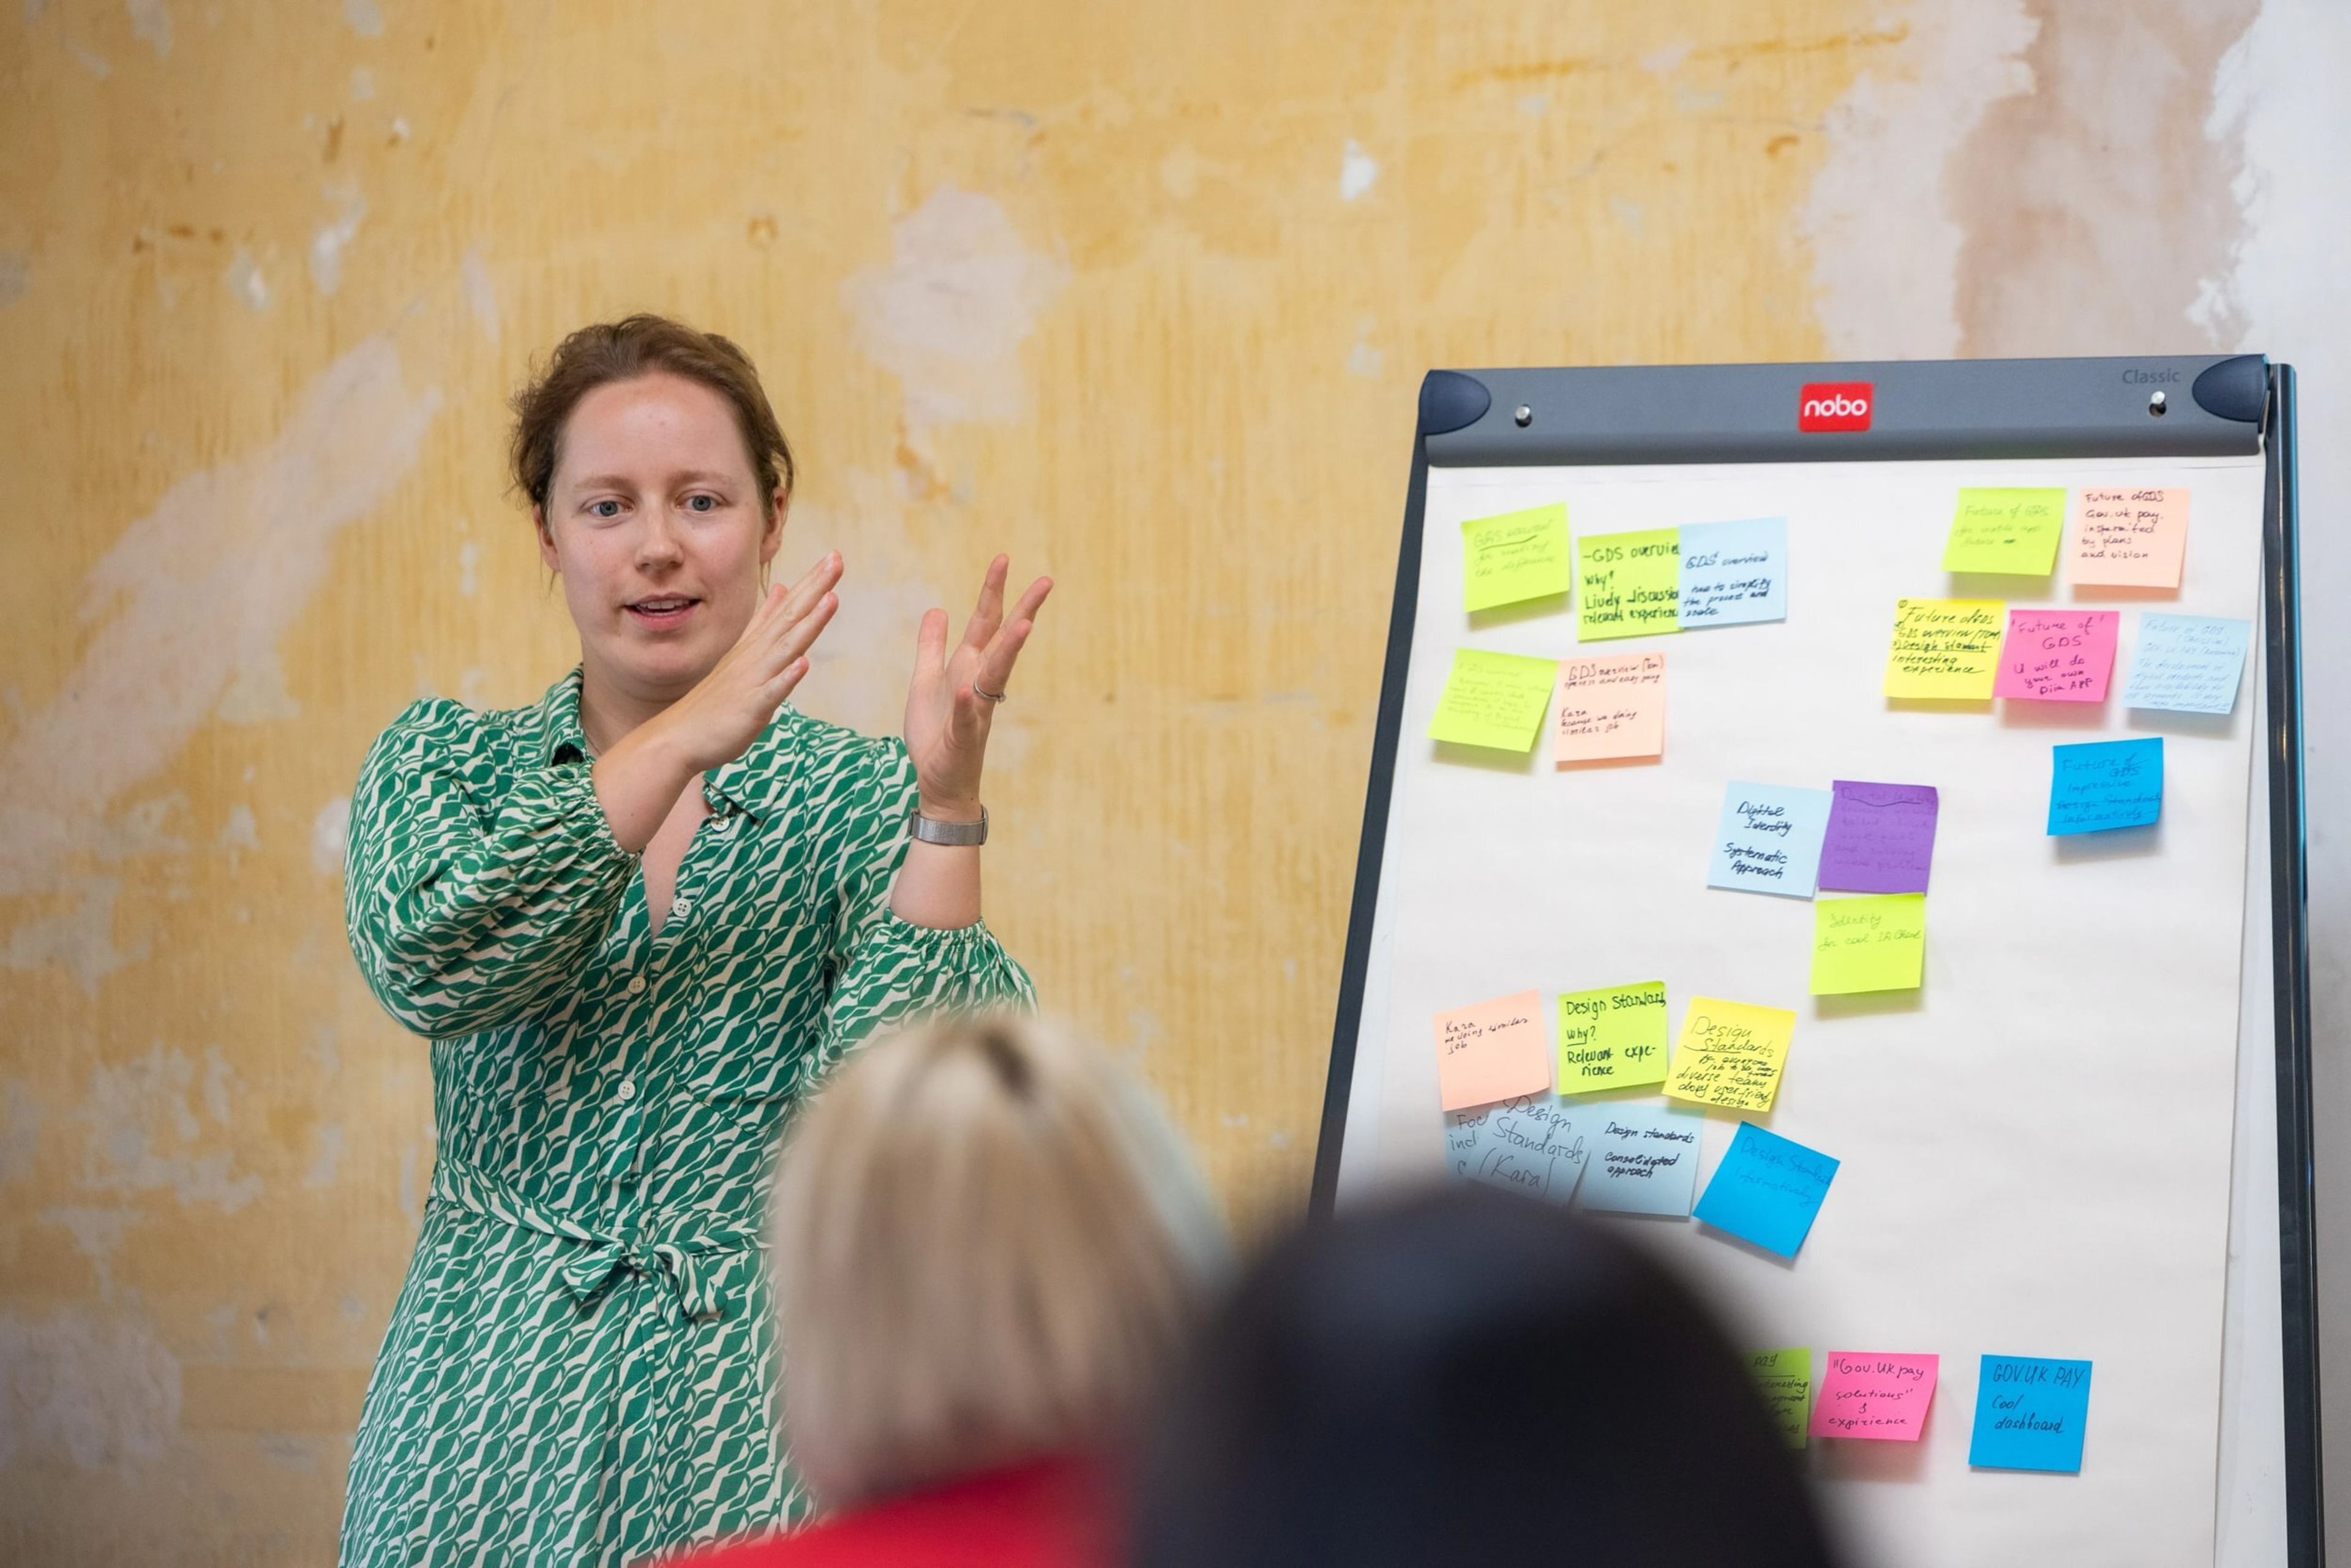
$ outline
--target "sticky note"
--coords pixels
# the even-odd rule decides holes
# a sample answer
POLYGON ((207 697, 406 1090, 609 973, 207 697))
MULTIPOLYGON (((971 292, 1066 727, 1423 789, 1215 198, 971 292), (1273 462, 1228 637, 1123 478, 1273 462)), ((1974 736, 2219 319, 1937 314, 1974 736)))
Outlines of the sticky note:
POLYGON ((2066 491, 2062 487, 1991 488, 1961 488, 1941 564, 1946 571, 2046 576, 2053 570, 2066 509, 2066 491))
POLYGON ((1750 1373, 1754 1378, 1784 1444, 1799 1449, 1806 1446, 1806 1426, 1810 1409, 1811 1353, 1808 1346, 1747 1353, 1746 1360, 1750 1373))
POLYGON ((1927 892, 1938 813, 1938 792, 1934 787, 1844 780, 1832 781, 1832 802, 1821 853, 1817 883, 1819 889, 1872 893, 1927 892))
POLYGON ((1576 544, 1579 642, 1677 632, 1679 529, 1668 528, 1579 538, 1576 544))
POLYGON ((1555 1082, 1559 1094, 1571 1095, 1659 1083, 1666 1077, 1667 1034, 1666 987, 1661 980, 1562 994, 1559 999, 1559 1053, 1555 1082))
POLYGON ((1838 1160, 1743 1121, 1695 1207, 1695 1218, 1783 1256, 1793 1258, 1806 1238, 1840 1164, 1838 1160))
POLYGON ((2053 746, 2053 776, 2047 825, 2051 836, 2154 824, 2160 816, 2163 768, 2161 737, 2053 746))
POLYGON ((1659 757, 1663 753, 1666 692, 1664 653, 1645 653, 1570 659, 1562 661, 1554 720, 1555 762, 1562 767, 1587 761, 1659 757))
POLYGON ((1587 1159, 1587 1131, 1581 1124, 1592 1120, 1593 1108, 1568 1105, 1546 1092, 1516 1097, 1473 1110, 1449 1113, 1446 1120, 1448 1160, 1455 1176, 1565 1204, 1572 1197, 1587 1159))
POLYGON ((1770 1111, 1782 1076, 1795 1019, 1793 1011, 1699 997, 1691 1000, 1671 1060, 1664 1092, 1672 1098, 1759 1113, 1770 1111))
POLYGON ((1456 650, 1451 668, 1428 730, 1429 739, 1520 753, 1531 751, 1540 732, 1557 669, 1557 661, 1466 648, 1456 650))
POLYGON ((1993 695, 2014 699, 2098 703, 2105 699, 2117 641, 2120 613, 2110 611, 2054 611, 2011 609, 1993 695))
POLYGON ((1463 522, 1465 609, 1472 612, 1569 592, 1572 578, 1567 507, 1563 504, 1552 504, 1463 522))
POLYGON ((1915 1441, 1920 1437, 1939 1374, 1938 1354, 1835 1352, 1827 1354, 1825 1369, 1812 1414, 1810 1434, 1814 1437, 1915 1441))
POLYGON ((1433 1022, 1438 1057, 1441 1107, 1447 1112, 1546 1091, 1550 1085, 1550 1033, 1541 994, 1531 990, 1437 1015, 1433 1022))
POLYGON ((1787 548, 1785 518, 1766 517, 1735 521, 1684 525, 1679 531, 1678 624, 1684 629, 1785 620, 1786 612, 1787 548))
POLYGON ((1708 886, 1807 898, 1813 896, 1832 800, 1830 791, 1767 785, 1735 780, 1728 785, 1709 862, 1708 886))
POLYGON ((2211 714, 2230 714, 2236 703, 2252 625, 2247 620, 2146 612, 2138 616, 2137 644, 2122 699, 2130 707, 2211 714))
POLYGON ((2185 488, 2085 488, 2074 491, 2072 508, 2074 543, 2068 573, 2074 584, 2177 589, 2181 577, 2190 492, 2185 488))
POLYGON ((1976 1467, 2078 1473, 2081 1468, 2092 1371, 2092 1362, 1988 1354, 1981 1355, 1969 1463, 1976 1467))
POLYGON ((1815 926, 1809 989, 1815 996, 1918 988, 1921 984, 1926 932, 1925 894, 1913 893, 1823 899, 1815 904, 1815 926))
POLYGON ((1596 1113, 1590 1123, 1591 1152, 1577 1200, 1580 1207, 1601 1211, 1687 1216, 1695 1186, 1703 1113, 1658 1104, 1603 1102, 1592 1107, 1596 1113))
POLYGON ((1884 683, 1886 696, 1916 699, 1988 699, 1992 694, 2002 633, 2005 604, 2002 601, 1915 599, 1898 599, 1894 635, 1884 683))

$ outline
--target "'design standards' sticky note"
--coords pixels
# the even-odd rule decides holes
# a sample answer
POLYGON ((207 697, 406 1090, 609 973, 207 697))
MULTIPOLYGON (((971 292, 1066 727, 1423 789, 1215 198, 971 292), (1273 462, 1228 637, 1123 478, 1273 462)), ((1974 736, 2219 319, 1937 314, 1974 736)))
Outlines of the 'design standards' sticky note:
POLYGON ((1519 753, 1530 752, 1539 735, 1558 667, 1554 660, 1463 648, 1457 651, 1427 733, 1432 740, 1519 753))
POLYGON ((1981 1356, 1969 1464, 1973 1467, 2078 1473, 2081 1468, 2092 1371, 2091 1361, 1986 1354, 1981 1356))
POLYGON ((1955 700, 1989 699, 1992 694, 2003 630, 2004 601, 1904 598, 1897 601, 1895 630, 1884 682, 1884 695, 1893 698, 1955 700))
POLYGON ((1541 994, 1531 990, 1436 1015, 1433 1024, 1438 1059, 1441 1109, 1451 1111, 1550 1090, 1550 1033, 1541 994))
POLYGON ((2232 712, 2239 692, 2251 625, 2247 620, 2146 612, 2138 616, 2137 640, 2122 699, 2127 707, 2222 715, 2232 712))
POLYGON ((1815 905, 1815 928, 1809 987, 1812 995, 1833 995, 1918 988, 1922 981, 1926 934, 1925 894, 1913 893, 1820 899, 1815 905))
POLYGON ((2109 611, 2054 611, 2011 609, 1993 692, 1998 698, 2095 703, 2106 697, 2118 632, 2119 612, 2109 611))
POLYGON ((1678 632, 1679 529, 1666 528, 1598 536, 1585 535, 1576 540, 1578 639, 1584 642, 1678 632))
POLYGON ((1813 896, 1832 802, 1830 791, 1736 781, 1729 783, 1709 861, 1708 886, 1807 898, 1813 896))
POLYGON ((1921 1436, 1938 1381, 1938 1356, 1935 1354, 1831 1352, 1811 1416, 1811 1436, 1916 1442, 1921 1436))
POLYGON ((1678 623, 1683 630, 1786 619, 1787 541, 1785 518, 1777 517, 1681 526, 1679 532, 1678 623))
POLYGON ((1790 1448, 1802 1448, 1806 1446, 1806 1427, 1810 1410, 1811 1354, 1808 1346, 1747 1353, 1745 1360, 1783 1441, 1790 1448))
POLYGON ((1660 1083, 1666 1075, 1667 1034, 1666 987, 1661 980, 1562 994, 1559 999, 1559 1052, 1555 1082, 1561 1095, 1582 1094, 1660 1083))
POLYGON ((1590 1123, 1590 1155, 1577 1199, 1580 1207, 1602 1211, 1679 1216, 1688 1215, 1695 1185, 1703 1113, 1655 1103, 1601 1102, 1592 1107, 1596 1113, 1590 1123))
POLYGON ((2046 832, 2052 836, 2149 825, 2159 821, 2163 774, 2162 737, 2053 746, 2053 776, 2046 832))
POLYGON ((1743 1121, 1694 1208, 1695 1218, 1785 1257, 1792 1258, 1803 1244, 1840 1164, 1838 1160, 1743 1121))
POLYGON ((1661 757, 1663 747, 1666 697, 1664 653, 1638 653, 1614 655, 1569 658, 1562 663, 1553 727, 1555 764, 1563 767, 1585 762, 1661 757))
POLYGON ((1547 1092, 1516 1097, 1476 1109, 1446 1114, 1448 1165, 1456 1177, 1562 1203, 1569 1202, 1586 1163, 1592 1107, 1568 1104, 1547 1092))
POLYGON ((2063 487, 1976 487, 1960 489, 1941 565, 1945 571, 2045 576, 2053 572, 2065 514, 2066 492, 2063 487))
POLYGON ((1463 522, 1464 609, 1474 612, 1569 592, 1573 571, 1567 508, 1562 502, 1463 522))
POLYGON ((1683 1028, 1671 1059, 1663 1092, 1670 1098, 1759 1113, 1771 1109, 1796 1019, 1793 1011, 1699 997, 1689 1003, 1683 1028))
POLYGON ((2180 583, 2190 494, 2187 488, 2085 488, 2075 491, 2072 508, 2074 543, 2068 573, 2074 584, 2174 589, 2180 583))
POLYGON ((1869 893, 1928 892, 1939 806, 1936 787, 1834 779, 1831 788, 1832 802, 1821 853, 1816 886, 1822 890, 1869 893))

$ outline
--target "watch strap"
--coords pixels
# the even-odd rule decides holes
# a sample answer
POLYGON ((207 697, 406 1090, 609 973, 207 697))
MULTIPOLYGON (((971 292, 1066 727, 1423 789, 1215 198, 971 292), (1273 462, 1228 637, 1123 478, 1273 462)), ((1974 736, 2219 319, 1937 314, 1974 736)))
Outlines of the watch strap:
POLYGON ((909 814, 909 831, 914 840, 931 844, 963 847, 982 845, 987 840, 988 814, 983 805, 979 820, 975 822, 961 822, 935 820, 922 815, 918 806, 909 814))

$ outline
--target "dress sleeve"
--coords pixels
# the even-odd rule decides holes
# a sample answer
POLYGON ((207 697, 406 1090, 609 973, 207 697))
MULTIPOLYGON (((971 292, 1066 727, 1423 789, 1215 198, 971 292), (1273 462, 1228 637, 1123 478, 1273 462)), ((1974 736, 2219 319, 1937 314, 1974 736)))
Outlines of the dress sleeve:
POLYGON ((877 1030, 930 1012, 982 1010, 1003 1007, 1033 1011, 1036 998, 1029 977, 981 920, 956 930, 920 926, 904 920, 890 908, 891 886, 906 851, 905 819, 914 801, 914 777, 902 741, 875 742, 857 789, 862 799, 841 815, 847 841, 835 851, 843 868, 830 934, 834 976, 815 1071, 828 1072, 850 1048, 877 1030))
POLYGON ((372 991, 395 1019, 435 1039, 467 1034, 518 1021, 543 1009, 563 991, 608 930, 638 862, 614 840, 586 767, 522 768, 493 810, 476 804, 458 768, 477 717, 459 705, 438 699, 413 704, 371 747, 354 796, 346 857, 346 915, 352 951, 372 991))

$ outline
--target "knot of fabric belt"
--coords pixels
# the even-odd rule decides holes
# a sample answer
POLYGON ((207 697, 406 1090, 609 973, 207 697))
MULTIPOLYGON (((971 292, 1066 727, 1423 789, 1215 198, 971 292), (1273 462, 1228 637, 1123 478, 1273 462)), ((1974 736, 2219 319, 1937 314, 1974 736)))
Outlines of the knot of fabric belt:
POLYGON ((675 1294, 682 1314, 697 1322, 720 1315, 702 1263, 707 1254, 666 1242, 648 1244, 607 1238, 580 1252, 562 1265, 561 1273, 566 1288, 583 1304, 598 1296, 620 1273, 664 1277, 675 1294))

